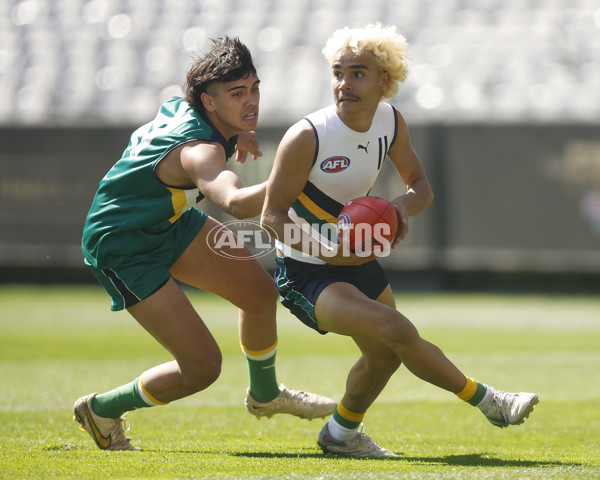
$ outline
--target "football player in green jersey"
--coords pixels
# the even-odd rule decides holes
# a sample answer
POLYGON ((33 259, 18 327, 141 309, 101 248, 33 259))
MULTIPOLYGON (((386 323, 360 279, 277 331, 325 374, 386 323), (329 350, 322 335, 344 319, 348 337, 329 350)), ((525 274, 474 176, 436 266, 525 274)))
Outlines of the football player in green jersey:
POLYGON ((248 362, 250 382, 245 401, 248 411, 258 417, 287 412, 303 418, 323 417, 333 412, 336 402, 326 397, 278 386, 274 367, 277 342, 276 317, 277 291, 271 278, 257 260, 251 258, 247 247, 234 244, 221 245, 219 253, 211 246, 209 232, 221 224, 194 206, 205 197, 225 212, 241 219, 260 214, 266 191, 266 182, 246 187, 227 166, 227 159, 235 153, 238 161, 244 162, 249 154, 256 158, 261 156, 254 131, 258 121, 259 101, 259 80, 249 50, 236 38, 225 37, 214 41, 211 49, 190 67, 184 86, 185 98, 174 98, 163 104, 154 119, 134 132, 121 158, 101 181, 85 223, 82 244, 85 261, 112 298, 112 310, 126 309, 173 357, 172 361, 150 368, 129 383, 100 394, 92 393, 79 398, 74 405, 74 417, 102 449, 121 450, 135 449, 124 435, 122 423, 124 413, 135 409, 165 404, 205 389, 219 377, 221 366, 221 353, 212 335, 176 281, 216 294, 238 307, 240 343, 248 362))

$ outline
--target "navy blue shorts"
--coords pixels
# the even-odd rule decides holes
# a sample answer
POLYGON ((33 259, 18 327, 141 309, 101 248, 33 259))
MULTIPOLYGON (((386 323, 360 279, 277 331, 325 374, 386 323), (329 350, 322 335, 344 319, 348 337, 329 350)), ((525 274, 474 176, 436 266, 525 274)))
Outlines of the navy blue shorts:
POLYGON ((376 259, 358 266, 337 266, 326 264, 319 265, 302 262, 286 257, 277 256, 274 277, 280 296, 281 303, 293 314, 305 324, 322 334, 328 333, 318 329, 314 311, 314 307, 321 292, 330 284, 340 282, 345 282, 353 285, 371 299, 376 300, 389 284, 389 279, 379 264, 376 259))

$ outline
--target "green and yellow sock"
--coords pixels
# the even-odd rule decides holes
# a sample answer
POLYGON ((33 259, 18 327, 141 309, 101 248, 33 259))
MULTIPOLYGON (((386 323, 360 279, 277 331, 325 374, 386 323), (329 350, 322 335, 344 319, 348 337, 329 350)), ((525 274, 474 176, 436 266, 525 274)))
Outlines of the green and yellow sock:
POLYGON ((255 400, 262 403, 271 401, 278 396, 280 392, 276 377, 275 364, 277 341, 273 345, 265 349, 258 351, 249 350, 241 344, 241 348, 247 360, 248 365, 250 393, 255 400))
POLYGON ((336 440, 344 442, 355 436, 366 413, 360 413, 352 412, 345 408, 341 402, 337 406, 333 414, 328 423, 329 434, 336 440))
POLYGON ((109 418, 119 418, 126 412, 141 408, 145 408, 160 405, 165 405, 166 403, 158 401, 143 386, 142 375, 131 382, 104 393, 95 396, 92 403, 92 409, 98 416, 109 418))
POLYGON ((465 401, 474 406, 477 406, 483 399, 487 390, 487 385, 479 382, 469 377, 466 377, 467 381, 466 385, 462 391, 457 394, 457 395, 461 400, 465 401))

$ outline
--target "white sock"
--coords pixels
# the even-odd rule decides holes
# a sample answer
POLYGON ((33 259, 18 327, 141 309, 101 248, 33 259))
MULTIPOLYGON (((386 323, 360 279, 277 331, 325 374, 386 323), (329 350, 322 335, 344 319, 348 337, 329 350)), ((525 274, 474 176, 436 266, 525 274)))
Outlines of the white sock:
POLYGON ((486 406, 489 402, 492 397, 495 390, 491 387, 487 386, 486 392, 483 398, 476 406, 481 409, 481 408, 486 406))
POLYGON ((328 427, 330 435, 336 440, 341 442, 345 442, 353 437, 357 434, 359 427, 353 428, 355 429, 350 429, 339 424, 332 415, 328 422, 328 427))

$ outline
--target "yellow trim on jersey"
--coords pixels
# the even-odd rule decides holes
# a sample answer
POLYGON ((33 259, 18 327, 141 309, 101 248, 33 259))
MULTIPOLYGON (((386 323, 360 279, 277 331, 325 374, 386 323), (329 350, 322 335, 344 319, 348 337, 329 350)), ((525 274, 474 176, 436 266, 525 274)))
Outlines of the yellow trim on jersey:
POLYGON ((337 223, 337 219, 313 202, 307 195, 302 192, 299 196, 298 199, 302 205, 314 215, 321 220, 325 220, 329 223, 335 224, 337 223))
POLYGON ((175 215, 168 220, 172 223, 176 222, 182 214, 194 206, 197 202, 199 191, 197 188, 181 189, 166 187, 169 192, 171 192, 171 201, 175 215))
POLYGON ((182 215, 182 211, 187 204, 188 200, 186 195, 184 191, 180 189, 176 189, 167 187, 167 188, 171 193, 171 199, 175 215, 169 219, 169 222, 174 223, 182 215))
POLYGON ((361 422, 365 415, 365 413, 358 413, 352 412, 346 409, 341 402, 337 406, 337 411, 340 416, 346 420, 353 422, 361 422))

